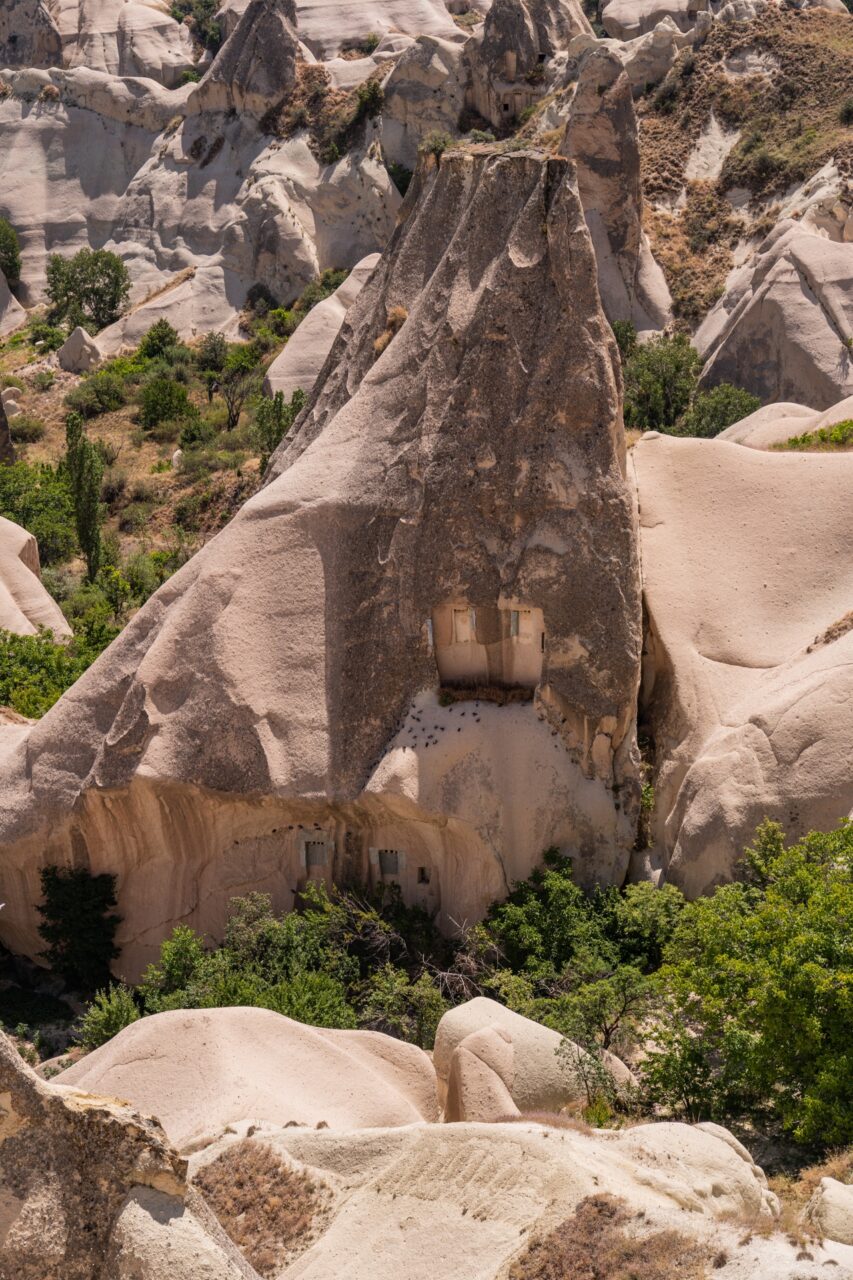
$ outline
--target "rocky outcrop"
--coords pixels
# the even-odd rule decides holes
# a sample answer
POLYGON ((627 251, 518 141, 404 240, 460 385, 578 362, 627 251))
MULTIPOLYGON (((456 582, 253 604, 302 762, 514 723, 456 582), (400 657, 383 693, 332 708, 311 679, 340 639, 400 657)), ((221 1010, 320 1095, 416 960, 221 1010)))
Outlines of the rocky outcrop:
POLYGON ((34 536, 12 521, 0 516, 0 629, 22 635, 35 635, 42 627, 51 631, 57 640, 71 637, 71 630, 60 609, 41 583, 38 547, 34 536))
POLYGON ((161 6, 136 0, 80 0, 75 6, 73 37, 65 40, 62 61, 38 65, 63 65, 71 67, 85 67, 112 75, 150 77, 170 90, 178 86, 184 73, 193 68, 195 57, 191 38, 187 27, 173 18, 165 5, 161 6))
POLYGON ((99 362, 101 358, 101 353, 98 345, 88 332, 78 325, 72 331, 57 352, 57 357, 60 367, 64 370, 76 373, 85 373, 93 369, 99 362))
POLYGON ((614 41, 602 42, 619 56, 631 85, 634 98, 641 96, 651 87, 661 82, 673 66, 681 50, 691 42, 692 36, 682 33, 670 17, 666 17, 644 35, 624 42, 614 41))
POLYGON ((694 26, 698 12, 708 8, 707 0, 607 0, 602 8, 602 23, 608 36, 625 41, 629 41, 649 33, 662 21, 667 18, 673 21, 680 31, 686 32, 694 26))
POLYGON ((786 400, 808 404, 824 410, 853 392, 853 244, 829 240, 794 221, 782 220, 761 245, 755 256, 729 278, 727 290, 699 328, 693 341, 706 362, 701 379, 706 386, 726 381, 745 387, 766 401, 786 400))
POLYGON ((506 1028, 486 1026, 465 1037, 453 1051, 448 1072, 446 1099, 443 1118, 446 1123, 456 1123, 465 1121, 488 1122, 507 1119, 520 1113, 513 1100, 511 1091, 514 1081, 514 1051, 512 1037, 506 1028))
POLYGON ((853 735, 853 627, 849 626, 853 568, 846 512, 853 471, 853 456, 770 452, 718 440, 684 440, 648 434, 632 451, 640 509, 644 593, 648 623, 641 706, 656 748, 655 815, 656 847, 636 870, 658 869, 692 897, 731 877, 758 824, 767 817, 780 821, 790 838, 833 827, 853 809, 849 748, 853 735))
POLYGON ((40 949, 34 918, 40 864, 74 860, 118 873, 124 971, 135 974, 178 918, 216 936, 230 897, 246 886, 269 890, 281 909, 307 876, 397 880, 406 898, 437 912, 440 924, 476 916, 553 843, 573 855, 579 881, 622 881, 634 839, 639 793, 634 721, 640 650, 640 607, 633 510, 625 480, 614 341, 599 306, 593 251, 568 161, 532 152, 490 156, 459 151, 425 165, 391 245, 349 311, 315 393, 287 445, 272 461, 268 485, 136 615, 124 632, 3 763, 1 820, 3 939, 20 952, 40 949))
POLYGON ((220 1232, 209 1234, 193 1210, 194 1198, 188 1194, 185 1163, 169 1146, 157 1121, 140 1116, 126 1104, 40 1081, 0 1032, 0 1278, 6 1280, 152 1280, 163 1276, 163 1249, 158 1260, 147 1248, 166 1222, 174 1225, 177 1248, 169 1259, 170 1270, 183 1257, 188 1269, 172 1272, 190 1280, 246 1280, 254 1274, 220 1232), (181 1237, 193 1239, 195 1255, 180 1248, 181 1237), (196 1269, 200 1253, 206 1267, 196 1269), (147 1251, 151 1265, 143 1265, 147 1251))
POLYGON ((853 1186, 841 1182, 831 1177, 823 1177, 807 1207, 806 1218, 809 1225, 817 1229, 821 1236, 849 1246, 853 1244, 853 1186))
POLYGON ((295 83, 298 42, 295 0, 251 0, 233 32, 228 38, 200 83, 190 95, 190 109, 207 112, 237 111, 261 118, 287 98, 295 83))
POLYGON ((387 158, 414 171, 419 145, 430 132, 442 132, 454 136, 458 133, 460 117, 465 103, 466 72, 462 45, 431 37, 422 36, 400 56, 384 85, 384 101, 382 115, 382 147, 387 158))
POLYGON ((307 396, 311 393, 339 332, 347 311, 355 300, 380 258, 377 253, 362 260, 333 294, 313 307, 268 369, 264 381, 264 391, 272 396, 281 391, 288 401, 296 390, 302 390, 307 396))
POLYGON ((0 271, 0 339, 26 322, 26 313, 11 292, 2 271, 0 271))
POLYGON ((765 449, 784 444, 792 438, 819 432, 824 429, 853 419, 853 395, 821 413, 806 406, 793 403, 777 403, 765 406, 721 432, 717 439, 734 442, 752 448, 765 449))
POLYGON ((373 35, 402 34, 412 37, 423 35, 444 39, 464 41, 464 35, 454 24, 444 0, 297 0, 298 20, 300 37, 315 56, 328 59, 343 50, 357 47, 373 35))
POLYGON ((411 1124, 438 1120, 434 1070, 427 1054, 415 1046, 372 1031, 333 1030, 306 1026, 265 1008, 224 1008, 171 1011, 140 1019, 58 1076, 58 1082, 95 1093, 123 1097, 140 1110, 157 1116, 167 1136, 179 1150, 191 1149, 219 1137, 229 1127, 246 1121, 283 1127, 291 1123, 315 1127, 321 1124, 340 1130, 411 1124))
POLYGON ((0 67, 47 67, 61 65, 62 43, 60 33, 46 0, 17 0, 0 6, 0 67))
POLYGON ((567 49, 572 39, 581 34, 592 35, 592 30, 578 0, 494 0, 486 16, 482 32, 470 40, 464 53, 469 67, 468 105, 497 128, 504 129, 542 96, 546 87, 546 63, 559 50, 567 49))
POLYGON ((661 329, 671 320, 671 300, 663 273, 654 259, 642 223, 643 202, 638 134, 630 83, 617 54, 597 48, 584 58, 560 150, 575 162, 580 196, 596 255, 599 289, 605 313, 612 324, 616 320, 632 322, 638 330, 661 329))

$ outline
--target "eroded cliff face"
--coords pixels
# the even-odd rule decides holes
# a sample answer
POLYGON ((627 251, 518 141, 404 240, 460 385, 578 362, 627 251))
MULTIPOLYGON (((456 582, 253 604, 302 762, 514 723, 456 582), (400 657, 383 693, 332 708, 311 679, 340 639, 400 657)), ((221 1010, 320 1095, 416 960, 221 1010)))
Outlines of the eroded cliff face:
POLYGON ((18 732, 2 763, 3 940, 32 953, 38 868, 46 861, 77 862, 117 872, 126 973, 132 977, 177 919, 216 934, 229 898, 248 887, 269 889, 282 906, 305 877, 397 879, 407 897, 437 911, 441 922, 474 918, 553 843, 574 855, 581 880, 622 881, 634 839, 638 792, 634 715, 639 674, 641 617, 633 506, 626 487, 614 341, 599 306, 595 261, 570 163, 538 153, 452 153, 419 172, 394 239, 350 312, 291 442, 273 461, 268 482, 226 529, 161 589, 105 654, 27 737, 18 732))

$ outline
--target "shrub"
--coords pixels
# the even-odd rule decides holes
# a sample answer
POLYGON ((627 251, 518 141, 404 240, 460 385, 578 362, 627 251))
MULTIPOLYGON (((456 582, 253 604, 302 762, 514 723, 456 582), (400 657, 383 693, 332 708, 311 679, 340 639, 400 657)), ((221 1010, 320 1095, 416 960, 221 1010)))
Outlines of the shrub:
POLYGON ((381 112, 384 100, 383 90, 378 80, 374 78, 370 78, 356 87, 356 100, 357 104, 355 120, 372 119, 381 112))
POLYGON ((626 426, 647 430, 671 431, 691 402, 701 368, 701 358, 684 335, 678 334, 672 337, 662 335, 634 348, 624 365, 624 417, 626 426))
POLYGON ((39 370, 34 376, 32 380, 33 387, 39 392, 45 392, 53 387, 55 380, 55 373, 51 370, 39 370))
POLYGON ((198 368, 203 371, 207 370, 218 372, 223 369, 228 353, 228 345, 226 339, 221 333, 212 332, 205 335, 202 339, 196 355, 196 363, 198 368))
POLYGON ((80 324, 97 331, 116 321, 126 308, 130 290, 130 279, 127 269, 121 259, 111 251, 82 249, 69 260, 55 254, 50 255, 47 266, 46 294, 51 304, 50 321, 55 322, 65 320, 71 327, 80 324))
POLYGON ((189 19, 193 33, 201 44, 215 54, 222 42, 222 32, 215 17, 220 7, 219 0, 173 0, 170 11, 173 18, 179 23, 189 19))
POLYGON ((853 126, 853 98, 848 98, 842 105, 839 112, 839 118, 842 124, 846 126, 853 126))
POLYGON ((66 341, 66 335, 62 329, 42 321, 33 321, 29 326, 29 336, 34 346, 48 352, 56 350, 66 341))
POLYGON ((57 644, 50 632, 43 631, 36 635, 22 636, 0 630, 0 705, 10 706, 21 715, 35 719, 44 714, 84 671, 97 654, 83 647, 81 652, 77 645, 57 644))
POLYGON ((22 413, 12 419, 9 424, 11 438, 15 444, 25 444, 34 443, 42 439, 45 433, 45 427, 43 421, 31 415, 22 413))
POLYGON ((0 514, 22 526, 35 536, 38 541, 41 563, 47 566, 67 560, 74 552, 76 547, 73 500, 67 472, 42 464, 28 465, 21 461, 0 467, 0 514))
POLYGON ((167 356, 170 351, 179 344, 179 336, 177 332, 165 318, 160 318, 143 336, 138 347, 138 356, 145 358, 153 358, 167 356))
POLYGON ((814 450, 819 451, 825 451, 835 449, 846 449, 853 446, 853 419, 847 419, 829 427, 821 428, 814 432, 809 432, 789 438, 786 442, 773 447, 777 449, 804 451, 814 450))
POLYGON ((125 390, 121 380, 114 373, 107 371, 99 371, 90 375, 68 393, 65 398, 65 403, 68 408, 88 419, 113 411, 123 406, 126 402, 125 390))
POLYGON ((295 420, 305 403, 305 393, 297 389, 291 397, 290 401, 286 403, 282 392, 278 392, 271 398, 265 396, 256 401, 252 431, 252 440, 258 452, 260 470, 264 472, 272 454, 290 430, 295 420))
POLYGON ((699 391, 688 408, 677 422, 675 430, 678 435, 706 438, 714 437, 727 428, 757 410, 761 403, 759 398, 745 390, 727 383, 722 383, 706 391, 699 391))
POLYGON ((6 218, 0 218, 0 268, 9 286, 14 287, 20 281, 21 259, 17 234, 15 230, 6 218))
POLYGON ((189 450, 210 443, 216 435, 216 426, 200 415, 188 419, 181 429, 179 437, 179 444, 182 450, 189 450))
POLYGON ((75 1037, 86 1049, 93 1050, 104 1044, 124 1028, 140 1018, 140 1013, 130 989, 123 984, 111 984, 107 989, 97 991, 92 1003, 85 1010, 75 1037))
POLYGON ((450 135, 445 132, 433 130, 428 133, 422 141, 419 147, 419 151, 433 156, 439 158, 446 149, 452 145, 453 140, 450 135))
POLYGON ((74 989, 84 991, 106 987, 109 981, 111 963, 120 954, 114 944, 114 935, 121 918, 111 910, 116 905, 114 876, 110 874, 94 875, 82 868, 61 869, 56 866, 47 866, 41 872, 42 903, 37 908, 42 918, 39 933, 48 946, 43 954, 48 967, 74 989))
POLYGON ((140 421, 145 428, 150 429, 165 421, 179 420, 188 417, 194 411, 185 386, 171 379, 157 377, 146 383, 142 390, 140 414, 140 421))

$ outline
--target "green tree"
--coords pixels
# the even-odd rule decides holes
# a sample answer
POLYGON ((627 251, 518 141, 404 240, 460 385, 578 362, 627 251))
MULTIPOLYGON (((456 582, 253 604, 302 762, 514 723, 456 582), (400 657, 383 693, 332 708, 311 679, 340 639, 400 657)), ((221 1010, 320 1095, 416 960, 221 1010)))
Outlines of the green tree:
POLYGON ((53 253, 48 260, 46 278, 46 291, 51 307, 49 319, 54 323, 65 321, 71 326, 82 325, 96 332, 117 320, 127 306, 130 290, 130 279, 127 269, 121 259, 111 251, 83 249, 69 259, 53 253))
POLYGON ((706 438, 714 437, 731 425, 748 416, 760 407, 761 400, 744 389, 726 383, 722 383, 706 391, 699 391, 676 424, 675 433, 679 435, 706 438))
POLYGON ((196 363, 199 370, 217 373, 224 368, 228 353, 228 344, 223 334, 215 332, 210 332, 203 337, 199 345, 196 357, 196 363))
POLYGON ((123 984, 112 984, 106 989, 97 991, 95 997, 84 1013, 77 1032, 77 1039, 86 1049, 92 1050, 101 1046, 126 1027, 140 1018, 140 1012, 131 990, 123 984))
POLYGON ((155 377, 143 386, 140 405, 140 421, 145 428, 150 429, 165 421, 171 421, 184 419, 192 415, 194 408, 189 399, 186 387, 170 378, 164 377, 155 377))
POLYGON ((155 358, 167 356, 169 352, 179 344, 179 335, 172 325, 164 318, 160 318, 146 332, 139 343, 138 354, 144 358, 155 358))
POLYGON ((305 403, 305 393, 298 389, 293 393, 289 402, 285 402, 283 392, 277 392, 272 398, 265 396, 259 398, 255 406, 252 434, 253 443, 258 451, 260 460, 259 464, 261 472, 265 470, 271 456, 280 443, 289 432, 295 420, 305 403))
POLYGON ((109 984, 111 962, 120 954, 114 943, 115 933, 121 918, 111 910, 116 906, 115 876, 106 873, 94 875, 84 868, 62 868, 47 865, 41 872, 42 903, 37 907, 42 919, 38 932, 48 945, 44 957, 49 968, 75 990, 93 991, 109 984))
POLYGON ((677 334, 672 337, 661 335, 634 347, 624 364, 624 418, 626 426, 646 430, 671 431, 687 409, 694 394, 701 367, 701 359, 685 335, 677 334))
POLYGON ((88 581, 93 582, 97 576, 101 561, 101 534, 102 512, 100 498, 104 469, 103 459, 99 451, 85 436, 82 419, 79 414, 71 413, 66 420, 66 466, 70 478, 74 504, 76 529, 79 546, 86 560, 88 581))
POLYGON ((4 218, 0 218, 0 269, 5 277, 8 285, 12 288, 18 284, 20 278, 21 264, 21 259, 17 234, 11 224, 4 218))
POLYGON ((359 1019, 360 1025, 389 1034, 426 1048, 432 1048, 438 1023, 448 1007, 434 981, 427 972, 423 972, 416 980, 412 981, 406 971, 389 964, 384 966, 368 978, 364 984, 359 1019))
POLYGON ((66 560, 74 553, 76 542, 73 497, 68 475, 64 468, 55 468, 47 464, 35 464, 31 466, 22 462, 0 466, 0 514, 22 526, 37 538, 42 566, 50 566, 66 560))
POLYGON ((255 356, 250 347, 243 345, 230 349, 219 383, 219 392, 225 402, 227 410, 226 429, 230 431, 237 427, 244 406, 251 396, 257 393, 259 381, 255 356))

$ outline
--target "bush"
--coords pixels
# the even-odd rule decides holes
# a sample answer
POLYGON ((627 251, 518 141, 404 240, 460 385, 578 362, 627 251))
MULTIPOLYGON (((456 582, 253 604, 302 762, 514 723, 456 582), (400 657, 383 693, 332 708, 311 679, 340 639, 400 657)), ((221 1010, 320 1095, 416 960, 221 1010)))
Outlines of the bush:
POLYGON ((181 429, 179 437, 179 444, 182 450, 191 450, 210 443, 214 439, 217 429, 215 425, 200 415, 188 420, 181 429))
POLYGON ((196 363, 199 370, 218 372, 224 368, 228 353, 228 344, 225 338, 221 333, 212 332, 205 335, 202 339, 196 355, 196 363))
POLYGON ((109 980, 111 963, 120 954, 114 944, 114 935, 121 918, 111 910, 116 905, 115 876, 108 874, 94 875, 82 868, 61 869, 56 866, 47 866, 41 872, 42 903, 37 908, 42 918, 39 933, 48 946, 43 955, 49 968, 75 990, 92 991, 106 986, 109 980))
POLYGON ((33 321, 29 326, 29 337, 34 346, 38 347, 43 351, 49 352, 56 350, 63 345, 66 339, 66 335, 62 329, 42 321, 33 321))
POLYGON ((846 126, 853 126, 853 98, 848 98, 842 105, 839 112, 839 118, 842 124, 846 126))
POLYGON ((179 336, 177 332, 165 318, 161 318, 145 333, 139 344, 137 353, 139 357, 146 358, 166 357, 171 350, 179 344, 179 336))
POLYGON ((68 393, 65 398, 65 403, 68 408, 88 419, 110 412, 122 407, 126 402, 125 390, 122 382, 116 374, 108 371, 99 371, 90 375, 68 393))
POLYGON ((21 461, 0 467, 0 514, 22 526, 35 536, 38 542, 41 564, 47 566, 61 562, 71 557, 76 549, 73 500, 67 472, 44 464, 28 465, 21 461))
POLYGON ((432 155, 438 159, 446 149, 452 145, 453 140, 450 135, 445 132, 435 130, 428 133, 422 141, 418 149, 424 153, 432 155))
POLYGON ((634 348, 624 365, 624 418, 626 426, 646 430, 671 431, 690 405, 701 368, 701 358, 684 335, 678 334, 672 337, 662 335, 634 348))
POLYGON ((189 399, 186 387, 168 378, 157 377, 146 383, 142 390, 140 414, 140 420, 145 429, 150 429, 165 421, 178 421, 191 415, 195 411, 189 399))
POLYGON ((761 399, 743 389, 723 382, 707 391, 699 391, 676 425, 676 433, 683 436, 711 438, 752 413, 760 407, 761 399))
POLYGON ((126 308, 130 291, 130 279, 127 269, 121 259, 111 251, 82 249, 69 260, 53 253, 48 260, 46 276, 46 291, 51 307, 49 319, 53 322, 66 321, 71 327, 82 325, 96 332, 117 320, 126 308))
POLYGON ((84 647, 81 653, 75 645, 57 644, 51 632, 43 631, 36 635, 22 636, 0 630, 0 705, 10 706, 21 715, 34 719, 41 717, 79 677, 97 655, 84 647))
POLYGON ((296 389, 289 402, 285 403, 283 393, 277 392, 273 398, 264 396, 256 402, 252 432, 252 440, 258 452, 260 470, 264 472, 272 454, 290 430, 295 420, 305 403, 305 393, 296 389))
POLYGON ((0 268, 10 288, 16 286, 20 280, 21 259, 17 234, 11 224, 4 218, 0 218, 0 268))
POLYGON ((216 16, 220 7, 219 0, 173 0, 170 11, 173 18, 180 24, 189 18, 192 30, 198 41, 213 53, 218 50, 222 42, 222 34, 216 16))
POLYGON ((34 443, 42 439, 45 433, 45 427, 43 421, 31 415, 22 413, 12 419, 9 424, 12 441, 17 444, 25 444, 34 443))
POLYGON ((40 370, 34 376, 32 380, 33 386, 35 390, 41 393, 51 389, 55 382, 55 373, 51 370, 40 370))
POLYGON ((123 984, 111 984, 107 989, 98 991, 83 1015, 76 1036, 77 1040, 88 1050, 93 1050, 104 1044, 124 1028, 140 1018, 140 1013, 130 989, 123 984))

